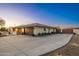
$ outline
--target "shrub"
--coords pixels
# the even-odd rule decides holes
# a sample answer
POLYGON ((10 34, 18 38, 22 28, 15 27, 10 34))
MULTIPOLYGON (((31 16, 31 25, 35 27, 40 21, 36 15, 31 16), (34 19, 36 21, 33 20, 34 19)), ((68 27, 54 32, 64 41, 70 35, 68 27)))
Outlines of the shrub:
POLYGON ((9 31, 4 27, 0 29, 0 31, 9 31))

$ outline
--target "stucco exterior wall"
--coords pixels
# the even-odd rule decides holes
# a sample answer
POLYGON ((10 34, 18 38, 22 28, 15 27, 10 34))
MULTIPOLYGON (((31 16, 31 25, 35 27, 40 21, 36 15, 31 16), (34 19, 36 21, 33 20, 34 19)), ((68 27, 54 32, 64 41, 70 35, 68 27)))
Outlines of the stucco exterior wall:
POLYGON ((34 32, 33 30, 34 35, 38 35, 40 32, 40 34, 45 33, 49 33, 56 32, 56 29, 50 28, 52 29, 47 28, 46 27, 44 31, 44 27, 34 27, 34 32))
POLYGON ((49 32, 50 33, 54 32, 54 29, 50 29, 49 32))
POLYGON ((25 34, 29 34, 32 35, 33 33, 33 28, 25 28, 25 34))
POLYGON ((12 35, 16 35, 17 34, 15 30, 16 30, 18 29, 13 30, 13 28, 9 28, 9 30, 8 30, 12 35))
POLYGON ((56 29, 47 27, 33 27, 31 28, 19 28, 21 29, 15 28, 13 31, 13 27, 11 30, 10 28, 10 33, 14 35, 19 34, 24 34, 22 33, 27 34, 33 35, 32 34, 36 35, 49 33, 56 32, 56 29), (24 29, 25 29, 25 30, 24 31, 24 29))
POLYGON ((34 35, 38 35, 40 32, 40 34, 44 33, 48 33, 49 31, 49 29, 47 28, 45 28, 45 31, 43 27, 34 27, 34 32, 33 30, 34 35))
POLYGON ((53 32, 56 32, 56 29, 54 29, 53 32))
POLYGON ((73 29, 73 32, 77 34, 79 34, 79 29, 73 29))

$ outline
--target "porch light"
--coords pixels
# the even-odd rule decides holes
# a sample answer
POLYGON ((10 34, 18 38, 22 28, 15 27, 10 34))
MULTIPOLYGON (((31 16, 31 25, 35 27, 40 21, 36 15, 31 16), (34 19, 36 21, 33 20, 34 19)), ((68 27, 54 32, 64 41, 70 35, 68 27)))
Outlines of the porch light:
POLYGON ((22 32, 24 32, 24 28, 22 28, 22 32))
POLYGON ((16 27, 15 31, 18 32, 18 29, 16 27))

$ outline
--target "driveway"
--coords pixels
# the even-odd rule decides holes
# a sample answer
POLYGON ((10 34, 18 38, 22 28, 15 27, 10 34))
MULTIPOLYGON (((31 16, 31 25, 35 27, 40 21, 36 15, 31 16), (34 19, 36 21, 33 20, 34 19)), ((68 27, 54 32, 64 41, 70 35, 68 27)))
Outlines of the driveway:
POLYGON ((4 37, 0 37, 0 56, 35 56, 44 54, 54 50, 63 46, 69 42, 71 40, 72 34, 55 34, 51 35, 38 37, 29 36, 23 35, 9 36, 4 37))

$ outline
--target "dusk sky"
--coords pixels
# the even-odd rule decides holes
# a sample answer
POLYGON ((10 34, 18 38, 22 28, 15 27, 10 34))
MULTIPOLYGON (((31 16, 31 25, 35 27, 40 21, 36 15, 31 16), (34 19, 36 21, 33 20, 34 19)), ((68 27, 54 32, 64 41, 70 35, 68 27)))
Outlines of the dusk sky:
POLYGON ((27 4, 0 4, 0 17, 4 19, 6 22, 6 26, 14 26, 23 24, 34 23, 40 23, 50 25, 57 25, 57 26, 61 25, 65 25, 68 26, 66 25, 70 26, 72 25, 73 26, 79 26, 79 4, 54 4, 56 3, 52 4, 54 3, 50 4, 44 4, 46 3, 42 4, 29 4, 25 3, 27 4))

